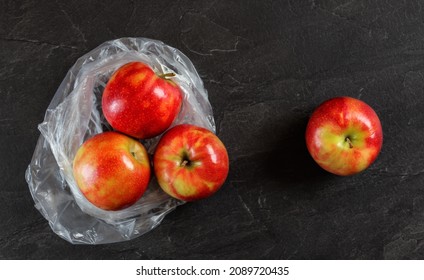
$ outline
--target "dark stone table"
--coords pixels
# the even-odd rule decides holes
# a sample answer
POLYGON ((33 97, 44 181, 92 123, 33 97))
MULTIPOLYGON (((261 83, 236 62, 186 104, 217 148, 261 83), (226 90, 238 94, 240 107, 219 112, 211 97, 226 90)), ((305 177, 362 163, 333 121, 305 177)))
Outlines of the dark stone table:
POLYGON ((424 1, 311 0, 307 1, 135 1, 7 1, 1 1, 0 18, 0 157, 1 186, 0 191, 0 258, 5 259, 419 259, 424 258, 424 11, 424 1), (136 239, 121 243, 95 246, 71 245, 52 232, 48 223, 35 208, 24 176, 40 133, 37 128, 57 88, 76 59, 105 41, 123 37, 145 37, 160 40, 184 52, 192 61, 205 83, 214 112, 218 135, 228 147, 232 169, 225 184, 218 193, 209 199, 181 206, 167 216, 157 228, 136 239), (304 132, 308 118, 314 108, 326 99, 342 95, 356 97, 370 104, 380 117, 384 132, 383 149, 377 161, 363 173, 349 177, 334 176, 321 170, 311 159, 305 147, 304 132))

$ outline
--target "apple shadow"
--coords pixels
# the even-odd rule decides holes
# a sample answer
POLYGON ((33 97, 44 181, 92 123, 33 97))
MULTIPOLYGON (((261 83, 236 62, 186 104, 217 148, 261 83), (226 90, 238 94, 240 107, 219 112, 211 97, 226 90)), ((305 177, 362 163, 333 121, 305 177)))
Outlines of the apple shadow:
POLYGON ((283 183, 288 187, 300 187, 303 189, 316 189, 317 183, 335 178, 334 176, 321 168, 311 157, 306 147, 305 136, 306 127, 310 116, 304 116, 302 117, 297 117, 287 121, 276 127, 275 124, 268 127, 263 127, 263 135, 277 134, 274 146, 269 148, 268 152, 261 156, 264 165, 267 178, 283 183))

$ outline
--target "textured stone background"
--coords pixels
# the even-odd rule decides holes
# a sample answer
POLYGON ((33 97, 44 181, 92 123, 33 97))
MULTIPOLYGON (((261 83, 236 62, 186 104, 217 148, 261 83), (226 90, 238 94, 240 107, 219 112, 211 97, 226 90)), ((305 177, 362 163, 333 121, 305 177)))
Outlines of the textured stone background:
POLYGON ((0 167, 1 177, 0 200, 0 259, 226 259, 424 259, 424 170, 423 153, 424 117, 422 113, 424 98, 424 1, 369 0, 201 1, 107 1, 16 1, 0 0, 0 167), (206 200, 181 206, 167 216, 159 227, 140 238, 124 243, 96 246, 73 246, 52 233, 47 222, 35 208, 24 177, 24 172, 31 159, 39 133, 37 128, 56 89, 76 59, 103 42, 122 37, 144 37, 158 39, 184 52, 192 61, 205 83, 214 111, 219 137, 226 143, 231 159, 231 172, 225 185, 216 195, 206 200), (361 99, 371 105, 380 116, 385 134, 383 149, 377 161, 366 171, 356 176, 345 178, 333 176, 322 171, 313 163, 306 151, 303 136, 308 116, 315 107, 328 98, 345 94, 361 99))

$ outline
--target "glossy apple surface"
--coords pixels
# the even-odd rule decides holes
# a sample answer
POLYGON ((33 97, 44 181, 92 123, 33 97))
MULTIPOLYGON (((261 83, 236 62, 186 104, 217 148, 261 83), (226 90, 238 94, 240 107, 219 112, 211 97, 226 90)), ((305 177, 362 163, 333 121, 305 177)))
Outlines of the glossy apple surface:
POLYGON ((337 97, 326 101, 319 106, 312 114, 308 123, 306 131, 306 144, 309 152, 315 161, 324 169, 332 173, 339 175, 352 175, 360 172, 367 168, 375 161, 382 147, 383 137, 382 127, 379 118, 373 109, 364 102, 354 98, 348 97, 337 97))
POLYGON ((169 75, 158 75, 146 64, 139 62, 131 62, 119 68, 112 76, 105 87, 102 98, 102 107, 103 113, 106 119, 114 129, 121 132, 134 137, 144 139, 156 136, 168 129, 178 114, 180 110, 182 102, 182 92, 179 86, 168 78, 169 75))
POLYGON ((204 128, 199 127, 192 125, 184 124, 173 127, 163 135, 156 148, 153 161, 155 174, 162 189, 171 196, 178 199, 186 201, 192 201, 202 199, 208 197, 217 191, 223 184, 227 177, 229 169, 229 160, 226 148, 219 138, 212 132, 204 128))
POLYGON ((83 143, 83 144, 78 150, 73 163, 73 173, 77 184, 84 196, 94 205, 105 210, 119 210, 127 207, 135 203, 144 193, 149 183, 151 170, 148 156, 146 150, 142 144, 135 140, 125 135, 115 132, 106 132, 94 136, 83 143))

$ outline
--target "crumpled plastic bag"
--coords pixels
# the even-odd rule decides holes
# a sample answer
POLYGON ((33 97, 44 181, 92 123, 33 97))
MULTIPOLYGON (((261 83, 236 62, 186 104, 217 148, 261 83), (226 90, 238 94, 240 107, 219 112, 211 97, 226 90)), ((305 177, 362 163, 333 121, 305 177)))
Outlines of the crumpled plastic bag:
MULTIPOLYGON (((31 162, 26 170, 26 179, 36 207, 48 221, 53 231, 66 240, 74 244, 98 244, 118 242, 132 239, 145 233, 158 226, 167 213, 184 203, 171 197, 162 191, 153 176, 146 192, 139 201, 130 207, 119 211, 106 211, 96 207, 86 200, 77 186, 72 173, 72 165, 73 159, 80 145, 91 136, 111 129, 101 112, 101 95, 106 84, 113 72, 126 63, 133 61, 140 61, 150 65, 156 73, 167 73, 172 72, 177 75, 172 78, 181 88, 184 95, 181 111, 171 127, 183 123, 189 123, 204 127, 215 132, 215 126, 212 111, 204 85, 190 60, 178 50, 159 41, 142 38, 123 38, 104 43, 80 58, 68 72, 55 94, 46 112, 44 120, 39 126, 41 133, 31 162)), ((142 141, 151 156, 161 136, 142 141)))

